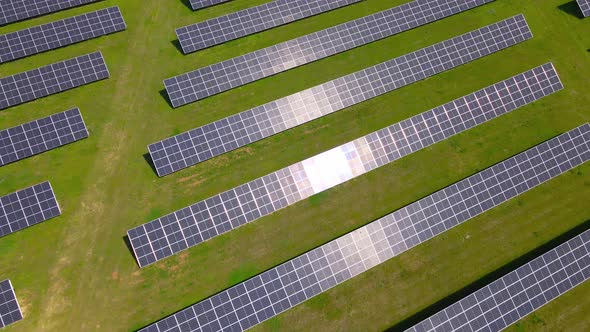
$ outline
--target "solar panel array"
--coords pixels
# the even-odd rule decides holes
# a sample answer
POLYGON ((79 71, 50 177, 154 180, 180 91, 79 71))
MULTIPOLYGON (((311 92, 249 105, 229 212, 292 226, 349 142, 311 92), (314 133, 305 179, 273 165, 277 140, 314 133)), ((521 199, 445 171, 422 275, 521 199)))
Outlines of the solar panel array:
POLYGON ((407 330, 410 332, 444 331, 500 331, 590 278, 590 229, 491 283, 407 330))
POLYGON ((562 85, 553 66, 549 63, 449 103, 413 117, 280 170, 130 230, 128 235, 140 266, 145 266, 186 249, 318 193, 354 178, 395 160, 520 107, 561 89, 562 85))
POLYGON ((361 1, 360 0, 277 0, 253 7, 177 29, 176 33, 184 53, 186 54, 215 45, 282 25, 361 1))
POLYGON ((12 0, 8 1, 2 0, 0 8, 0 25, 2 25, 43 15, 64 10, 70 8, 99 1, 102 0, 58 0, 60 1, 52 0, 12 0))
POLYGON ((10 280, 5 280, 0 282, 0 328, 2 328, 20 320, 22 320, 22 313, 19 305, 12 285, 10 280))
POLYGON ((232 0, 190 0, 190 3, 193 10, 195 10, 215 5, 227 2, 232 0))
POLYGON ((245 330, 343 282, 498 205, 543 183, 590 159, 590 123, 579 127, 469 177, 358 229, 217 294, 140 330, 146 332, 197 331, 223 330, 234 331, 245 330))
POLYGON ((0 110, 16 105, 74 88, 89 83, 108 78, 109 74, 106 64, 100 52, 88 54, 11 76, 0 78, 0 110))
POLYGON ((11 128, 0 131, 0 166, 4 165, 71 143, 88 137, 88 132, 79 109, 75 108, 70 110, 56 114, 11 128))
POLYGON ((60 215, 61 212, 50 183, 47 181, 42 183, 29 187, 7 195, 0 197, 0 237, 2 237, 20 230, 34 225, 60 215))
POLYGON ((590 15, 590 0, 577 0, 577 2, 584 17, 589 17, 590 15))
POLYGON ((165 80, 164 84, 172 106, 177 107, 211 96, 286 70, 384 38, 470 9, 494 0, 451 0, 447 1, 431 0, 417 0, 387 10, 279 44, 174 77, 165 80))
POLYGON ((523 16, 519 15, 408 54, 286 97, 152 144, 148 148, 158 175, 163 176, 206 160, 326 115, 445 71, 516 44, 533 36, 523 16))
POLYGON ((34 27, 10 33, 4 35, 0 35, 0 63, 17 59, 79 42, 115 32, 124 30, 126 26, 119 8, 115 6, 49 23, 34 27))

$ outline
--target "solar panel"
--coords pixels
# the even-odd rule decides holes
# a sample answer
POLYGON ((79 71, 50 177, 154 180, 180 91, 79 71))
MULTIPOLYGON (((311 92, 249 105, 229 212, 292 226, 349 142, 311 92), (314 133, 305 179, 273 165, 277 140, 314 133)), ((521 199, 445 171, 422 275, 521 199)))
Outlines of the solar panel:
POLYGON ((4 25, 10 23, 60 11, 70 8, 96 2, 101 0, 32 0, 2 0, 0 3, 0 25, 4 25))
POLYGON ((11 76, 0 78, 0 110, 16 105, 74 88, 89 83, 108 78, 109 74, 106 64, 100 52, 88 54, 11 76))
POLYGON ((269 29, 328 11, 361 1, 362 0, 309 0, 305 1, 277 0, 195 24, 176 29, 176 33, 184 53, 186 54, 235 39, 269 29))
POLYGON ((435 21, 470 9, 494 0, 451 0, 447 1, 431 0, 417 0, 406 4, 317 32, 209 66, 164 80, 164 84, 172 106, 178 107, 290 69, 323 58, 435 21))
POLYGON ((88 137, 88 132, 79 109, 75 108, 67 111, 54 114, 50 116, 14 127, 0 131, 0 166, 4 165, 74 142, 88 137))
POLYGON ((193 10, 195 10, 215 5, 227 2, 232 0, 190 0, 190 3, 193 10))
POLYGON ((9 279, 0 282, 0 328, 7 326, 22 319, 22 313, 13 288, 13 287, 9 279))
POLYGON ((59 206, 50 183, 48 181, 32 186, 4 196, 0 197, 0 237, 2 237, 20 230, 34 225, 60 215, 61 213, 59 206))
POLYGON ((224 330, 242 331, 270 318, 416 246, 534 187, 546 182, 564 172, 590 159, 590 124, 585 124, 454 184, 358 229, 232 287, 140 330, 146 332, 196 331, 224 330))
POLYGON ((411 332, 444 331, 500 331, 590 278, 590 229, 562 244, 480 289, 407 330, 411 332))
POLYGON ((17 59, 79 42, 115 32, 124 30, 126 26, 119 8, 115 6, 49 23, 34 27, 10 33, 4 35, 0 35, 0 63, 17 59))
POLYGON ((149 145, 148 149, 159 176, 163 176, 198 163, 337 111, 432 76, 521 42, 533 36, 523 16, 519 15, 388 61, 249 110, 149 145))
POLYGON ((590 0, 577 0, 577 2, 584 17, 589 17, 590 15, 590 0))
POLYGON ((553 66, 549 63, 531 70, 449 103, 390 126, 230 190, 130 230, 128 234, 132 246, 141 267, 148 265, 280 209, 349 180, 395 160, 520 107, 561 89, 562 85, 553 66))

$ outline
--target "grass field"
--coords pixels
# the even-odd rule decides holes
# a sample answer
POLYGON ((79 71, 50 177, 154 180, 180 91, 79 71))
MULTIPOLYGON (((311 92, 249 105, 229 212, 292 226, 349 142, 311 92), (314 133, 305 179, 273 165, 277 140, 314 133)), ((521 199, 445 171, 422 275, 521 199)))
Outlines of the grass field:
MULTIPOLYGON (((101 49, 112 78, 0 112, 0 129, 79 106, 91 133, 89 139, 0 168, 0 195, 50 179, 63 211, 61 217, 0 239, 0 278, 12 279, 26 319, 6 329, 10 331, 130 331, 141 327, 356 228, 428 194, 554 136, 590 121, 590 18, 582 20, 572 15, 570 0, 502 0, 414 30, 310 64, 174 110, 161 95, 162 79, 400 4, 406 0, 370 0, 185 56, 174 47, 174 28, 267 1, 263 0, 237 0, 193 13, 182 0, 110 0, 0 28, 1 34, 116 4, 120 6, 129 27, 127 31, 1 65, 0 76, 5 76, 101 49), (554 63, 565 86, 563 91, 299 203, 140 271, 123 238, 128 229, 366 134, 549 61, 554 63), (520 13, 525 15, 535 35, 532 40, 302 126, 174 174, 158 179, 144 158, 147 144, 520 13)), ((497 275, 499 270, 572 229, 590 228, 590 163, 569 172, 254 328, 253 331, 399 330, 462 292, 476 290, 478 282, 497 275)), ((510 331, 586 331, 590 329, 590 285, 588 281, 511 327, 510 331)))

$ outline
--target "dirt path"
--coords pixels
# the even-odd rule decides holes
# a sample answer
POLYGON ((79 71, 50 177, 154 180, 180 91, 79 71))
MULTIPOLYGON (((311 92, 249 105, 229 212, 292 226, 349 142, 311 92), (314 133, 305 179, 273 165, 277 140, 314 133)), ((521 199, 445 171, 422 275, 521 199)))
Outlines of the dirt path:
MULTIPOLYGON (((85 182, 87 186, 71 219, 71 227, 64 235, 56 249, 59 259, 49 273, 49 288, 44 299, 36 331, 79 330, 89 330, 100 329, 100 323, 92 321, 92 306, 108 304, 94 302, 103 298, 100 293, 106 286, 103 275, 99 272, 104 270, 93 265, 102 254, 96 249, 101 249, 97 242, 106 236, 112 235, 120 238, 124 234, 111 234, 119 230, 105 229, 103 220, 117 216, 113 208, 117 205, 118 190, 107 185, 113 182, 113 178, 129 171, 125 165, 133 146, 133 134, 128 131, 127 123, 141 123, 141 112, 146 94, 158 93, 154 91, 147 91, 145 82, 158 79, 151 76, 155 72, 133 65, 139 58, 148 61, 151 48, 148 41, 141 39, 151 35, 149 29, 157 28, 152 24, 132 24, 135 19, 157 15, 162 4, 158 1, 149 1, 138 7, 142 10, 126 16, 128 25, 126 58, 118 60, 124 64, 111 71, 111 80, 116 80, 115 94, 111 96, 110 109, 102 110, 109 115, 109 120, 91 138, 97 140, 99 148, 94 165, 85 182), (80 314, 88 320, 80 327, 80 317, 70 320, 57 317, 67 316, 80 314), (97 290, 92 301, 86 297, 88 288, 97 290), (69 322, 70 327, 58 326, 58 322, 69 322), (68 280, 77 280, 78 284, 66 282, 65 274, 68 280)), ((124 192, 126 186, 120 186, 124 192)), ((105 56, 108 64, 109 59, 105 56)))

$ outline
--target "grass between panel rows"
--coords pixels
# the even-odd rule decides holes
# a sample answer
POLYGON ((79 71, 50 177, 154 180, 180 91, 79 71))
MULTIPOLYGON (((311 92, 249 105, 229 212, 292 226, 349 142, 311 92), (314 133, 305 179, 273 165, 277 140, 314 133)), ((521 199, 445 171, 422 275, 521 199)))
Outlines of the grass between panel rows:
MULTIPOLYGON (((590 74, 590 25, 571 14, 571 5, 562 6, 567 0, 498 0, 494 3, 316 62, 174 110, 160 94, 163 79, 400 4, 405 0, 370 0, 184 56, 173 46, 174 28, 261 3, 266 0, 236 0, 193 13, 182 1, 109 0, 0 28, 1 34, 112 5, 119 5, 128 25, 127 31, 1 65, 1 77, 98 50, 104 53, 112 78, 0 112, 0 129, 79 106, 92 135, 89 139, 0 168, 0 195, 49 179, 53 184, 64 215, 0 240, 0 276, 12 278, 26 319, 6 329, 12 331, 134 330, 352 230, 499 161, 590 120, 588 81, 590 74), (553 61, 566 87, 561 92, 273 214, 140 271, 122 238, 128 229, 159 216, 261 176, 546 62, 553 61), (157 178, 143 157, 150 143, 520 13, 525 14, 535 38, 522 44, 296 128, 163 178, 157 178)), ((387 262, 252 329, 256 330, 382 330, 397 324, 590 218, 590 165, 586 164, 387 262)), ((510 328, 518 331, 559 330, 566 326, 585 331, 590 324, 590 288, 586 282, 510 328)))

